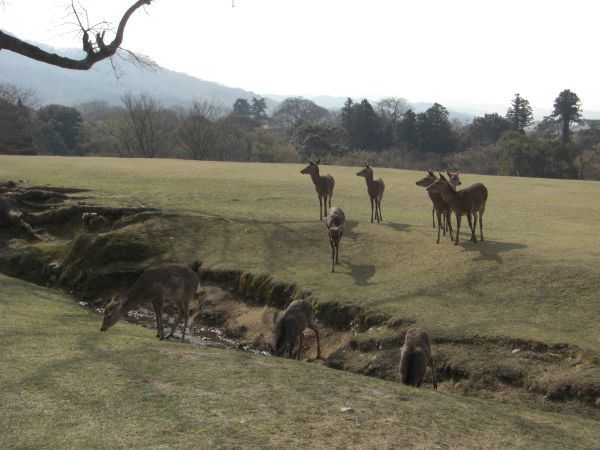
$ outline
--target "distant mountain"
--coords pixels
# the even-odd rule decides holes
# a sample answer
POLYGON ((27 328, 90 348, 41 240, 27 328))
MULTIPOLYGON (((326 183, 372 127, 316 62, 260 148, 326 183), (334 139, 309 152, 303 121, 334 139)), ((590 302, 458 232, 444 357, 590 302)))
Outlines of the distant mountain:
MULTIPOLYGON (((0 51, 0 82, 9 83, 23 88, 30 88, 36 92, 43 104, 61 104, 69 106, 100 99, 114 105, 121 105, 120 97, 128 90, 134 94, 148 93, 160 100, 164 106, 188 106, 193 99, 215 100, 227 107, 232 107, 237 98, 265 97, 269 113, 273 111, 282 100, 295 95, 259 94, 239 88, 234 88, 164 68, 154 71, 139 68, 124 62, 121 67, 123 74, 117 78, 109 61, 101 61, 88 71, 76 71, 63 69, 35 61, 9 51, 0 51)), ((440 102, 448 109, 450 119, 468 123, 475 117, 494 112, 505 115, 509 102, 505 105, 479 104, 458 101, 446 103, 440 102)), ((348 98, 322 95, 306 98, 327 109, 339 110, 348 98)), ((78 58, 83 57, 82 51, 77 49, 58 49, 40 46, 58 54, 78 58)), ((408 102, 415 112, 422 112, 432 106, 433 102, 408 102)), ((538 121, 550 113, 550 109, 534 109, 534 116, 538 121)), ((600 119, 600 112, 583 110, 583 117, 587 119, 600 119)), ((361 97, 352 97, 356 101, 361 101, 361 97)), ((368 99, 374 103, 377 99, 368 99)))
MULTIPOLYGON (((156 71, 141 69, 126 63, 122 63, 123 74, 117 79, 109 61, 101 61, 88 71, 67 70, 41 63, 8 51, 0 51, 0 82, 8 83, 24 88, 30 88, 38 94, 43 104, 59 104, 71 106, 85 102, 100 99, 115 105, 121 105, 120 97, 129 90, 135 95, 142 93, 150 94, 160 100, 164 106, 187 105, 194 99, 214 100, 228 107, 232 107, 237 98, 249 99, 262 96, 256 93, 237 88, 233 88, 163 68, 156 71)), ((82 57, 81 51, 70 49, 51 49, 52 52, 77 58, 82 57)), ((271 110, 279 103, 267 98, 267 105, 271 110)))

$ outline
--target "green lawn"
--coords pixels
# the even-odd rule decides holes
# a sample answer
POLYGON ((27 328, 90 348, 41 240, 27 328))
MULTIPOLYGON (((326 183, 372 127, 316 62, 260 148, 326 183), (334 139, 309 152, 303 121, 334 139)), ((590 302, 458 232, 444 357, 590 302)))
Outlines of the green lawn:
POLYGON ((118 324, 107 333, 99 333, 101 315, 80 306, 63 294, 0 275, 0 402, 3 406, 0 416, 0 448, 205 448, 209 447, 386 448, 412 447, 423 448, 599 448, 600 430, 595 421, 564 414, 546 413, 423 389, 419 390, 380 380, 286 359, 260 356, 238 351, 212 349, 155 340, 153 330, 123 323, 118 324), (342 407, 353 407, 352 413, 339 412, 342 407))
POLYGON ((463 185, 480 180, 490 189, 484 221, 485 242, 473 245, 463 230, 461 244, 455 248, 447 239, 436 245, 429 201, 424 190, 413 183, 422 176, 419 172, 375 168, 375 175, 385 179, 386 189, 382 205, 384 224, 370 224, 370 205, 364 180, 354 175, 359 168, 323 166, 321 171, 331 173, 337 180, 332 203, 343 208, 348 221, 340 251, 341 268, 334 275, 329 272, 329 248, 325 227, 318 220, 318 201, 309 176, 299 174, 303 165, 206 162, 169 160, 0 156, 0 179, 23 180, 27 183, 75 186, 93 189, 91 201, 105 204, 160 207, 190 215, 182 220, 167 239, 177 257, 184 260, 194 257, 202 259, 205 267, 238 269, 271 274, 278 280, 297 283, 301 288, 310 289, 321 299, 357 303, 370 309, 413 319, 436 334, 463 334, 504 335, 550 342, 567 342, 598 351, 600 347, 599 266, 600 183, 594 182, 462 175, 463 185))

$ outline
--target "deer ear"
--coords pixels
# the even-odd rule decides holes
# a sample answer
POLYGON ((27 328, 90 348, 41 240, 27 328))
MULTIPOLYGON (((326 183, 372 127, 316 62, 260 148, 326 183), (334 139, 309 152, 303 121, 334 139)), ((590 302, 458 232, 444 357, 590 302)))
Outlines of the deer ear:
POLYGON ((440 179, 447 181, 447 180, 440 171, 439 175, 440 179))
POLYGON ((436 177, 435 176, 431 169, 428 169, 427 173, 431 176, 432 176, 436 177))
POLYGON ((366 164, 365 165, 366 168, 370 168, 369 164, 368 163, 366 164))
POLYGON ((315 165, 319 165, 320 163, 320 158, 316 161, 315 165))

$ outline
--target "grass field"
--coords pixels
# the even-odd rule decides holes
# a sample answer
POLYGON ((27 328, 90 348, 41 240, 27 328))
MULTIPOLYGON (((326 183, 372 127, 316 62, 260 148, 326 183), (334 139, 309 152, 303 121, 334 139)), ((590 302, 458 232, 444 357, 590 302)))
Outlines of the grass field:
POLYGON ((322 366, 228 350, 222 350, 157 341, 152 330, 121 323, 106 333, 99 333, 100 316, 92 310, 78 306, 72 299, 54 291, 0 275, 0 402, 3 406, 0 416, 0 448, 263 448, 267 447, 324 448, 554 448, 599 448, 600 430, 595 421, 564 414, 553 414, 427 390, 419 390, 380 380, 331 369, 322 366), (354 412, 341 413, 341 407, 352 407, 354 412))
POLYGON ((447 238, 436 246, 429 201, 424 190, 414 184, 422 173, 401 170, 375 169, 376 176, 382 176, 387 186, 382 205, 384 224, 369 224, 370 208, 364 180, 354 175, 359 168, 323 166, 321 171, 331 173, 337 180, 332 203, 345 209, 348 224, 340 249, 341 268, 334 274, 329 273, 329 248, 325 227, 318 220, 318 201, 309 176, 299 174, 302 165, 235 163, 134 159, 34 157, 0 156, 0 179, 24 180, 28 184, 42 184, 76 186, 92 189, 92 202, 117 205, 153 206, 179 212, 192 217, 165 239, 179 259, 201 258, 205 267, 247 270, 256 273, 267 273, 279 280, 294 283, 324 299, 360 304, 368 309, 413 319, 436 334, 462 334, 501 335, 552 342, 566 342, 597 351, 600 347, 599 266, 600 183, 594 182, 462 175, 463 185, 481 180, 490 190, 484 221, 485 243, 472 244, 463 230, 460 246, 453 246, 447 238))

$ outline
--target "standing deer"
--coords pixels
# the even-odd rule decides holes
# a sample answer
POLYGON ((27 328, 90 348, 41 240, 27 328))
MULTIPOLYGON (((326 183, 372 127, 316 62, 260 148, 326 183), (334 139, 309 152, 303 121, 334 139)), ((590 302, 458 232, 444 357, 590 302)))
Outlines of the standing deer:
POLYGON ((157 335, 161 340, 165 340, 163 325, 163 309, 165 304, 172 304, 177 310, 178 316, 173 324, 170 332, 166 339, 172 337, 178 324, 184 319, 184 327, 181 342, 184 342, 190 311, 190 305, 197 300, 198 278, 195 272, 188 265, 176 263, 165 263, 146 269, 122 299, 114 299, 106 306, 103 323, 100 331, 105 331, 112 326, 126 313, 147 302, 151 301, 156 315, 157 335))
POLYGON ((457 225, 455 241, 455 245, 458 245, 461 220, 462 216, 466 214, 471 232, 471 240, 477 244, 477 239, 475 234, 478 220, 479 218, 480 232, 480 237, 483 242, 482 221, 482 217, 485 210, 485 206, 488 196, 487 188, 483 184, 479 183, 472 184, 461 190, 455 191, 451 186, 446 178, 440 172, 439 179, 427 188, 427 192, 439 193, 455 214, 457 219, 457 225))
POLYGON ((401 350, 400 367, 399 369, 400 379, 403 384, 420 387, 422 383, 428 364, 431 369, 434 389, 437 389, 437 384, 435 376, 435 370, 432 358, 429 338, 428 334, 425 330, 418 328, 412 328, 406 331, 404 344, 401 350))
POLYGON ((332 274, 335 270, 335 266, 339 263, 338 259, 339 249, 339 244, 343 234, 343 229, 345 222, 345 213, 338 207, 333 207, 328 210, 325 224, 328 229, 328 231, 331 249, 331 264, 332 262, 331 270, 332 274))
POLYGON ((321 353, 318 328, 315 322, 313 307, 307 299, 300 299, 292 302, 279 318, 275 326, 273 334, 273 343, 274 347, 269 344, 272 353, 279 356, 288 350, 288 357, 291 359, 296 341, 299 340, 299 345, 297 355, 297 359, 301 359, 301 354, 304 334, 303 333, 306 328, 313 330, 316 336, 317 344, 317 359, 321 358, 321 353))
POLYGON ((378 223, 383 220, 381 212, 381 202, 385 188, 383 180, 379 177, 373 179, 373 169, 366 163, 364 168, 355 175, 364 177, 366 181, 368 193, 371 203, 371 223, 373 223, 375 209, 375 218, 378 223))
POLYGON ((331 206, 331 200, 335 183, 334 179, 330 174, 319 175, 319 169, 320 159, 315 162, 309 161, 309 165, 300 171, 301 174, 309 174, 314 184, 318 196, 320 207, 320 221, 326 213, 328 207, 327 204, 329 201, 329 209, 331 206))
MULTIPOLYGON (((437 244, 440 240, 440 229, 442 230, 444 237, 446 234, 446 229, 448 228, 451 240, 453 240, 452 229, 450 218, 450 209, 447 203, 442 199, 441 195, 437 193, 427 192, 429 197, 432 202, 432 215, 433 225, 435 229, 435 220, 434 213, 437 217, 438 225, 437 244)), ((437 178, 431 170, 428 170, 427 175, 416 182, 416 185, 427 188, 437 180, 437 178)), ((460 183, 457 178, 458 183, 460 183)))

